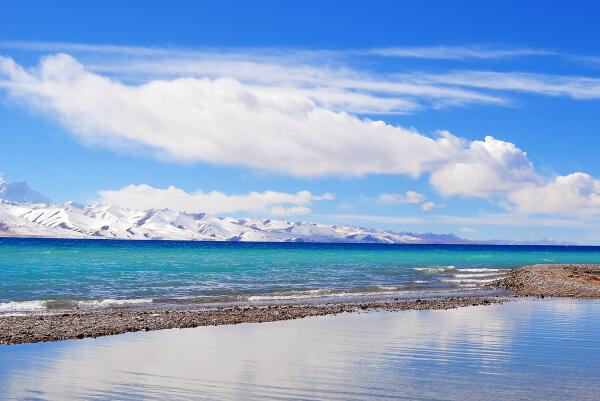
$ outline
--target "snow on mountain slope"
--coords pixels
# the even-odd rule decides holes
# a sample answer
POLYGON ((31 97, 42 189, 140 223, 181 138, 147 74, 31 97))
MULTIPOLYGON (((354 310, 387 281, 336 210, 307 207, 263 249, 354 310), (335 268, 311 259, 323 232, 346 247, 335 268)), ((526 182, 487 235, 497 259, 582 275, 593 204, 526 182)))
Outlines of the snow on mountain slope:
POLYGON ((85 206, 70 202, 61 205, 52 203, 47 197, 33 190, 24 182, 6 183, 0 177, 0 237, 108 238, 113 239, 153 239, 176 240, 277 242, 307 242, 453 244, 483 243, 490 244, 548 244, 552 245, 571 244, 544 240, 527 242, 501 240, 481 241, 469 241, 452 234, 417 233, 388 231, 351 225, 330 225, 314 222, 294 222, 270 219, 219 217, 203 213, 186 213, 168 209, 135 210, 113 205, 95 205, 85 206))
MULTIPOLYGON (((280 220, 249 218, 237 219, 229 217, 223 218, 201 213, 185 213, 167 209, 133 210, 112 205, 101 205, 83 206, 72 203, 60 205, 18 203, 2 201, 0 205, 0 236, 31 236, 69 238, 157 239, 182 240, 231 241, 282 242, 357 242, 380 243, 430 243, 430 239, 414 234, 401 233, 358 227, 349 225, 345 226, 329 225, 312 222, 292 222, 280 220)), ((462 241, 458 238, 454 237, 458 243, 462 241)))
POLYGON ((4 182, 0 177, 0 200, 3 200, 11 202, 26 203, 43 203, 47 204, 51 203, 50 199, 46 197, 38 192, 31 189, 26 182, 4 182))

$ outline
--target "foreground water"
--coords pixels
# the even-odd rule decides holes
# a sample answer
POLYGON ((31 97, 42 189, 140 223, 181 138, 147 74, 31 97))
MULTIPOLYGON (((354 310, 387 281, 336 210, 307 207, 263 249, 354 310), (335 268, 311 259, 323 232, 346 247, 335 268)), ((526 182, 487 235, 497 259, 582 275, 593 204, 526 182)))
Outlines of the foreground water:
POLYGON ((223 302, 257 302, 273 300, 304 300, 319 297, 352 297, 376 294, 397 296, 458 291, 470 291, 502 276, 506 268, 536 263, 600 263, 600 247, 424 245, 317 244, 283 243, 232 243, 34 239, 0 239, 0 313, 14 313, 123 305, 223 302))
POLYGON ((441 311, 378 312, 270 323, 248 324, 129 334, 103 338, 0 347, 0 394, 7 400, 33 399, 40 400, 185 400, 189 399, 208 400, 376 400, 397 399, 422 400, 597 400, 600 393, 600 301, 547 300, 523 300, 506 304, 441 311))

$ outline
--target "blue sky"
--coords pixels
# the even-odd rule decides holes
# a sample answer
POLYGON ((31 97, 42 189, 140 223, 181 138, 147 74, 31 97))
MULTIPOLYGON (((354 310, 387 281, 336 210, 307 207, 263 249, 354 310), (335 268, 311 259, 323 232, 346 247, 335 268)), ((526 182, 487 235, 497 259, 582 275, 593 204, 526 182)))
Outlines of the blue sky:
POLYGON ((594 19, 600 9, 589 1, 542 5, 538 2, 503 2, 493 5, 482 2, 348 2, 342 8, 338 2, 195 2, 127 4, 120 2, 22 2, 3 6, 0 28, 0 126, 3 147, 0 170, 5 180, 24 180, 56 201, 103 202, 194 210, 202 208, 221 215, 249 215, 355 224, 410 231, 454 232, 468 238, 555 239, 600 244, 600 164, 597 159, 600 97, 600 29, 594 19))

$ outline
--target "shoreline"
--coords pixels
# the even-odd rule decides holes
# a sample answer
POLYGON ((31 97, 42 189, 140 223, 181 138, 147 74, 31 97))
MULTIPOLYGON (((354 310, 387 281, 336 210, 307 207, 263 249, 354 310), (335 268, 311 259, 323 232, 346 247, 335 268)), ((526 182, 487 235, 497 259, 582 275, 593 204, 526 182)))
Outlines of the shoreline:
POLYGON ((90 312, 77 312, 56 314, 8 316, 0 316, 0 344, 6 345, 100 337, 131 332, 237 324, 244 323, 259 323, 298 319, 314 316, 335 315, 346 313, 377 311, 434 310, 454 309, 461 307, 487 305, 507 302, 509 298, 473 296, 469 297, 452 297, 406 300, 388 300, 361 302, 345 302, 321 304, 284 304, 265 306, 243 306, 176 310, 162 309, 112 309, 90 312))
POLYGON ((306 318, 312 316, 335 315, 343 313, 378 311, 441 310, 504 303, 516 298, 532 296, 541 297, 559 297, 600 299, 600 264, 539 264, 509 270, 506 277, 489 284, 485 288, 492 290, 508 290, 505 294, 460 295, 415 299, 398 298, 312 303, 281 303, 269 305, 245 305, 172 309, 160 308, 114 308, 92 311, 78 311, 54 314, 37 314, 13 316, 0 316, 0 344, 17 344, 100 337, 131 332, 209 326, 269 322, 306 318))

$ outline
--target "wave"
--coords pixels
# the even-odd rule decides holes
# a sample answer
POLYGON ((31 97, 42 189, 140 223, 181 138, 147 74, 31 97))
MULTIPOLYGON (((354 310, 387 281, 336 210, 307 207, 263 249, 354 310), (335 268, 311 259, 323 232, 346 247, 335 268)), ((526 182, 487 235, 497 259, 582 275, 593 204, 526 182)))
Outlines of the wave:
POLYGON ((417 267, 413 268, 413 271, 421 272, 424 274, 433 274, 442 273, 453 270, 457 270, 457 268, 453 265, 449 265, 447 266, 425 267, 417 267))
POLYGON ((490 268, 458 268, 452 264, 447 266, 418 267, 416 267, 411 270, 425 274, 440 274, 452 272, 462 273, 466 274, 485 273, 499 273, 504 271, 506 269, 490 268))
POLYGON ((480 278, 443 278, 439 280, 446 283, 453 283, 460 284, 465 283, 480 284, 484 284, 492 282, 497 280, 497 278, 482 279, 480 278))
POLYGON ((19 302, 15 301, 0 303, 0 313, 11 312, 29 312, 43 310, 45 309, 44 301, 38 300, 31 301, 25 301, 19 302))
POLYGON ((78 301, 79 307, 109 307, 130 305, 141 304, 145 304, 152 303, 154 299, 148 298, 142 299, 106 299, 100 300, 82 301, 78 301))
POLYGON ((442 266, 418 267, 412 269, 422 275, 429 276, 432 283, 437 282, 456 288, 474 288, 481 287, 489 283, 502 278, 508 271, 507 269, 491 268, 458 268, 452 265, 442 266))
POLYGON ((289 289, 272 292, 253 294, 242 293, 207 296, 202 295, 178 298, 168 298, 112 299, 114 298, 81 300, 65 299, 37 300, 0 302, 0 315, 11 315, 23 313, 54 313, 62 311, 87 310, 133 306, 147 304, 168 305, 214 304, 290 301, 335 298, 334 299, 376 296, 409 296, 413 294, 436 293, 440 291, 454 291, 460 289, 478 287, 501 278, 505 273, 505 269, 483 268, 458 268, 452 265, 444 266, 414 267, 414 271, 421 273, 421 277, 414 277, 400 283, 359 286, 352 288, 289 289))
POLYGON ((458 272, 451 275, 454 277, 465 277, 476 278, 480 277, 484 278, 489 277, 500 277, 505 275, 504 273, 500 272, 479 273, 468 273, 458 272))
POLYGON ((152 303, 153 299, 147 298, 142 299, 112 299, 90 300, 63 300, 59 299, 53 300, 40 300, 18 301, 13 301, 0 303, 0 314, 6 315, 7 314, 34 312, 54 311, 78 309, 90 309, 116 307, 131 305, 135 305, 152 303))
POLYGON ((263 301, 293 300, 338 297, 350 297, 376 295, 393 295, 398 294, 405 288, 400 286, 372 286, 363 288, 336 290, 330 289, 320 289, 291 291, 282 293, 278 293, 250 296, 245 299, 250 302, 263 301))
POLYGON ((491 273, 493 272, 500 273, 506 270, 507 269, 487 268, 461 268, 456 270, 462 273, 491 273))

